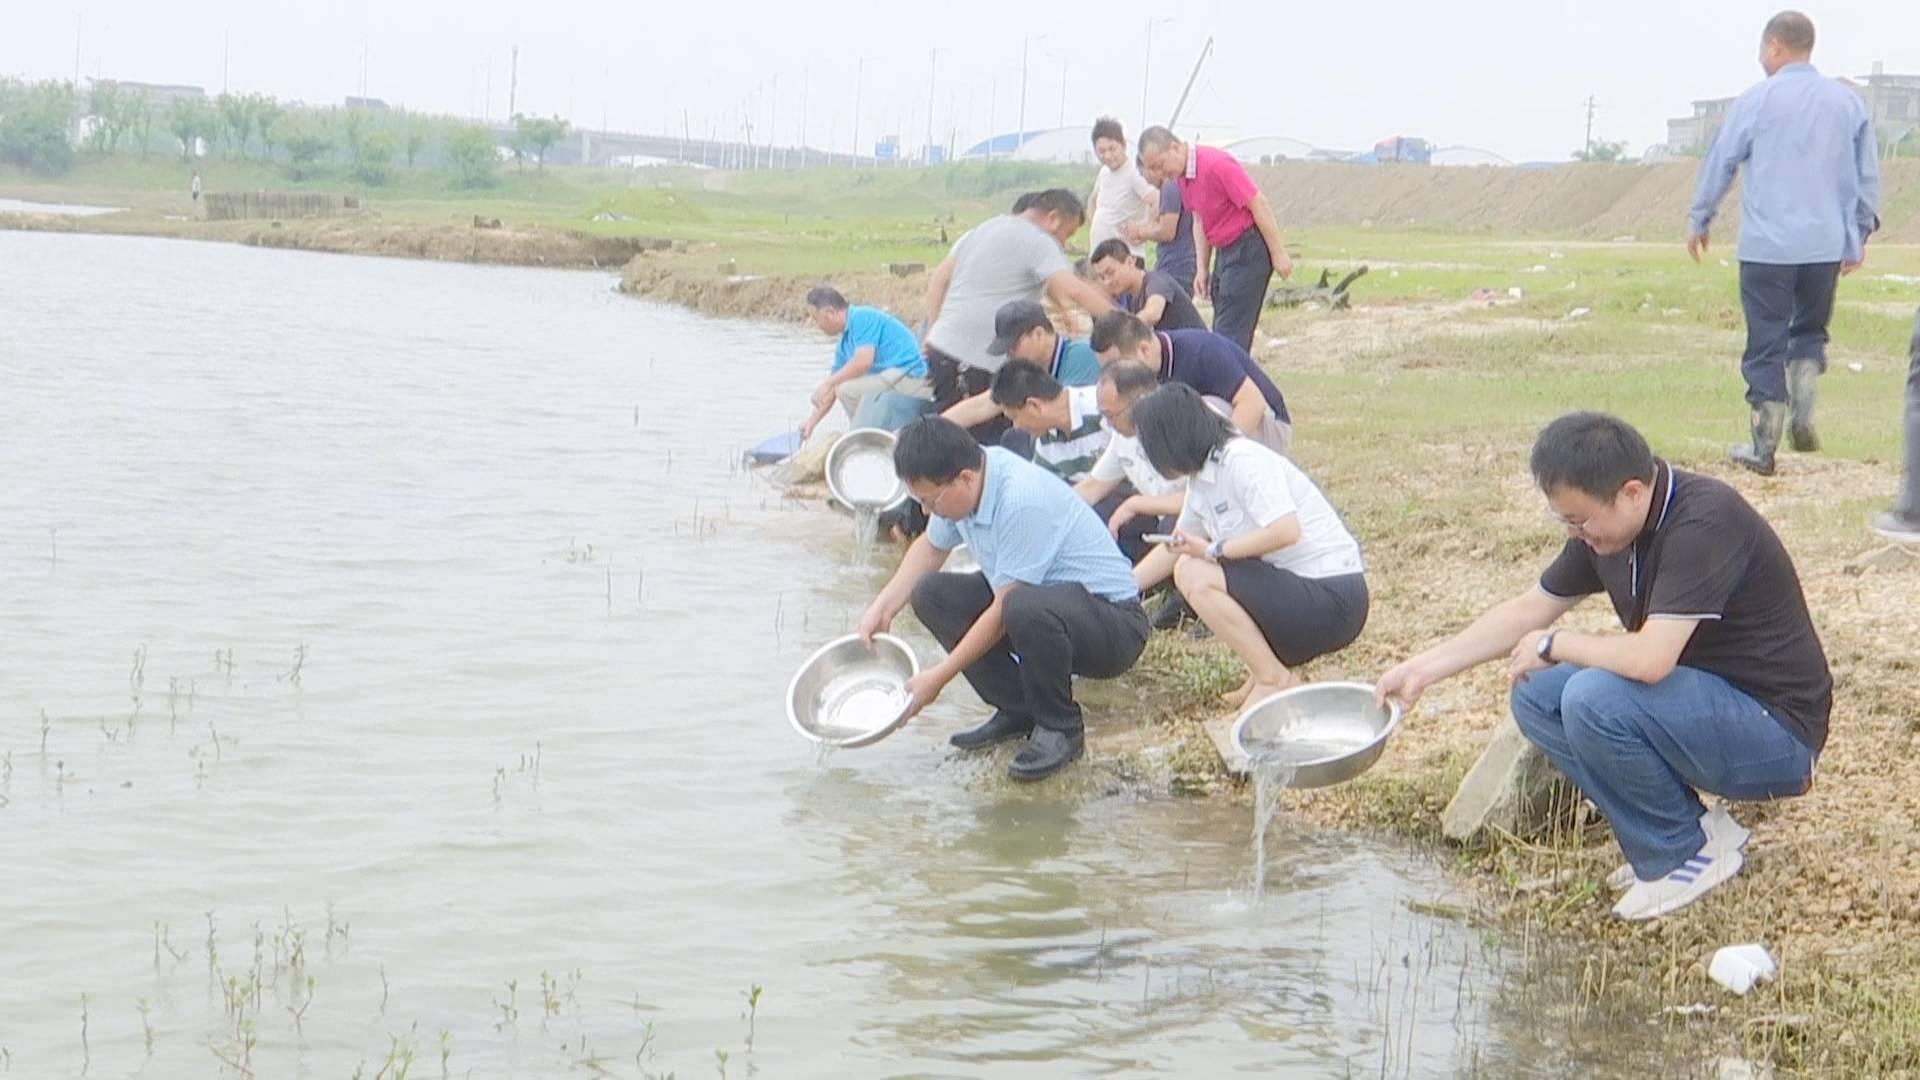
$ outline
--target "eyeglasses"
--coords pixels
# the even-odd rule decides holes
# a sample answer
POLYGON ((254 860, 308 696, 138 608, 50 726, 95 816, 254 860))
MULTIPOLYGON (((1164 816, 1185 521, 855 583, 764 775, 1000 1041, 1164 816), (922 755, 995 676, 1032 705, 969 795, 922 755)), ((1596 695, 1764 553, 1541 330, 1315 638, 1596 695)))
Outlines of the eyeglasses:
POLYGON ((1593 518, 1571 518, 1548 509, 1543 512, 1546 518, 1573 534, 1586 534, 1593 518))
POLYGON ((957 475, 944 484, 938 486, 931 495, 925 497, 915 494, 911 495, 915 502, 928 512, 932 512, 933 506, 941 497, 958 479, 957 475))

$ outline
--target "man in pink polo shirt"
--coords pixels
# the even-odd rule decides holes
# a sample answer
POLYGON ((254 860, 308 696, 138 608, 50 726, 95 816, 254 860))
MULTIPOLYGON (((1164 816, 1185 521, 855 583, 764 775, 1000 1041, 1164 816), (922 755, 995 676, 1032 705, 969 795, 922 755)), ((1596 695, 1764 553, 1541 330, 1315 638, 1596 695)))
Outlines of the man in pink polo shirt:
POLYGON ((1286 279, 1293 267, 1271 206, 1237 160, 1224 151, 1185 143, 1161 125, 1143 131, 1138 142, 1140 159, 1156 174, 1177 179, 1183 201, 1201 226, 1193 231, 1198 270, 1194 283, 1194 299, 1203 301, 1211 294, 1214 311, 1213 331, 1231 339, 1250 352, 1272 272, 1286 279))

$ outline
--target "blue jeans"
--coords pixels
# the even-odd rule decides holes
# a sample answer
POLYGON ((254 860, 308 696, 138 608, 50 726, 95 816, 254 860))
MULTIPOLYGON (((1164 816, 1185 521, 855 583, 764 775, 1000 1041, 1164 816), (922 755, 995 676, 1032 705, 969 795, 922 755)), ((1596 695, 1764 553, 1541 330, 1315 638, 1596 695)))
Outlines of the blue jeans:
POLYGON ((913 420, 931 409, 931 401, 887 390, 871 394, 864 398, 851 421, 853 428, 877 428, 889 431, 897 431, 913 420))
POLYGON ((1694 789, 1738 800, 1757 801, 1803 794, 1811 785, 1815 755, 1753 699, 1716 675, 1683 666, 1657 684, 1647 685, 1604 671, 1563 664, 1534 674, 1514 688, 1510 700, 1517 725, 1605 815, 1639 880, 1656 880, 1673 871, 1699 851, 1706 841, 1699 821, 1704 809, 1694 789))

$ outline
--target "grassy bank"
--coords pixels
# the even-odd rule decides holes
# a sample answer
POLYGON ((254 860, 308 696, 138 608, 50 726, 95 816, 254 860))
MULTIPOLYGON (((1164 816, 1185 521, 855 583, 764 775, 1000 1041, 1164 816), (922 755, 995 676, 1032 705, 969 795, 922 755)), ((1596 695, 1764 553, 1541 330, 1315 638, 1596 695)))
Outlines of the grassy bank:
MULTIPOLYGON (((1369 629, 1353 647, 1315 666, 1309 677, 1367 679, 1532 581, 1560 541, 1526 475, 1525 452, 1540 425, 1569 408, 1603 408, 1630 418, 1674 463, 1729 480, 1770 517, 1794 554, 1837 678, 1833 736, 1812 795, 1777 805, 1735 808, 1755 833, 1745 874, 1699 906, 1652 925, 1615 925, 1600 880, 1619 859, 1602 825, 1569 810, 1549 836, 1493 839, 1452 853, 1487 903, 1470 916, 1577 944, 1585 1008, 1676 1027, 1695 1026, 1700 1053, 1742 1052, 1813 1073, 1850 1076, 1920 1071, 1920 867, 1920 697, 1911 680, 1920 663, 1920 562, 1855 574, 1849 564, 1875 545, 1863 525, 1896 483, 1899 397, 1920 272, 1920 248, 1877 242, 1867 268, 1844 284, 1834 326, 1833 372, 1822 383, 1822 455, 1786 455, 1779 476, 1763 480, 1727 467, 1725 445, 1744 436, 1736 273, 1719 255, 1696 267, 1672 240, 1613 241, 1613 222, 1666 222, 1685 176, 1593 169, 1545 179, 1447 174, 1450 199, 1416 188, 1410 171, 1345 172, 1355 190, 1325 196, 1342 214, 1299 211, 1328 173, 1288 169, 1262 175, 1289 221, 1301 279, 1368 264, 1351 312, 1269 311, 1255 350, 1287 394, 1297 425, 1297 457, 1340 508, 1366 548, 1375 603, 1369 629), (1762 941, 1784 962, 1782 980, 1744 1000, 1725 995, 1704 974, 1715 947, 1762 941), (1573 200, 1589 226, 1543 234, 1568 211, 1523 202, 1529 194, 1573 200), (1698 1002, 1715 1010, 1690 1019, 1668 1009, 1698 1002)), ((881 273, 883 262, 936 262, 949 239, 1023 189, 1083 176, 1006 166, 858 174, 513 173, 491 192, 466 193, 424 176, 372 196, 373 218, 340 226, 339 244, 381 228, 462 231, 479 214, 531 233, 668 237, 682 249, 637 257, 625 271, 628 291, 728 316, 792 318, 806 285, 823 277, 918 322, 925 279, 881 273)), ((1302 815, 1437 842, 1439 810, 1487 736, 1507 721, 1502 673, 1491 667, 1433 689, 1374 770, 1355 784, 1293 799, 1302 815)), ((1238 680, 1238 664, 1216 646, 1161 638, 1133 682, 1148 712, 1125 752, 1181 789, 1227 789, 1196 723, 1221 711, 1211 697, 1238 680)), ((201 223, 165 221, 186 203, 184 168, 103 162, 56 182, 0 173, 0 196, 130 206, 135 213, 83 226, 225 238, 201 223)), ((208 191, 287 186, 257 166, 207 164, 208 191)), ((1911 169, 1890 188, 1890 241, 1920 212, 1911 169)), ((1612 616, 1592 601, 1575 618, 1604 628, 1612 616)), ((1118 744, 1095 720, 1094 749, 1118 744)))

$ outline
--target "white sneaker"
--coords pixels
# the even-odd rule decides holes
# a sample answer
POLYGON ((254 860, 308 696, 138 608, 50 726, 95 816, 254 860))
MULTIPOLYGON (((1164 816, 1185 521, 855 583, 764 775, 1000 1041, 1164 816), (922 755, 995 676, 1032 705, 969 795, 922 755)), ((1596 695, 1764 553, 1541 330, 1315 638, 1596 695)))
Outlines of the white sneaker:
POLYGON ((1653 881, 1636 881, 1613 907, 1613 915, 1624 920, 1639 921, 1660 917, 1689 905, 1738 874, 1744 864, 1744 857, 1737 848, 1717 852, 1710 843, 1666 877, 1653 881))
MULTIPOLYGON (((1707 839, 1705 849, 1714 852, 1743 851, 1750 837, 1750 832, 1732 818, 1724 802, 1716 802, 1712 809, 1702 815, 1700 822, 1707 839)), ((1631 865, 1623 864, 1605 878, 1605 885, 1614 892, 1623 892, 1629 889, 1638 881, 1631 865)))

